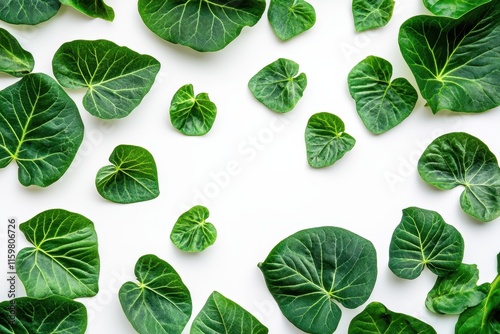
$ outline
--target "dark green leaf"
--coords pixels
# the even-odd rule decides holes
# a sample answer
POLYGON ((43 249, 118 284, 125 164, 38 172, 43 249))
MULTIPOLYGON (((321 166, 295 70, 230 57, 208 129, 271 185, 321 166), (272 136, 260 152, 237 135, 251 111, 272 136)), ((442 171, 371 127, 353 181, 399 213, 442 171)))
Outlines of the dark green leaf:
POLYGON ((0 4, 0 19, 11 24, 21 24, 34 25, 46 21, 55 15, 58 11, 61 5, 60 0, 3 0, 0 4))
POLYGON ((284 41, 292 38, 311 28, 315 24, 316 18, 316 14, 312 5, 303 0, 271 0, 268 11, 268 19, 274 31, 279 38, 284 41))
POLYGON ((56 181, 66 172, 74 158, 83 138, 84 127, 77 106, 58 84, 45 74, 29 74, 14 84, 0 91, 0 168, 7 166, 12 160, 16 161, 19 167, 19 182, 25 186, 34 185, 45 187, 56 181))
POLYGON ((481 5, 491 1, 492 0, 423 0, 424 4, 434 15, 451 17, 454 18, 458 18, 470 11, 481 5))
POLYGON ((394 0, 352 0, 352 9, 356 31, 359 32, 384 26, 389 22, 392 16, 395 4, 394 0))
POLYGON ((177 248, 187 252, 200 252, 210 246, 215 242, 217 235, 215 227, 210 223, 205 221, 209 216, 209 212, 207 208, 202 206, 195 206, 181 215, 176 222, 172 230, 170 237, 171 240, 177 248))
POLYGON ((308 333, 323 334, 330 334, 336 329, 341 317, 341 310, 335 301, 348 308, 355 308, 363 304, 369 297, 375 284, 377 273, 377 265, 376 252, 371 242, 347 230, 336 227, 327 226, 299 231, 283 240, 272 250, 264 262, 258 264, 264 275, 267 286, 286 318, 299 329, 308 333))
POLYGON ((103 0, 58 0, 63 4, 68 5, 89 16, 95 18, 101 18, 109 21, 113 21, 115 15, 113 9, 105 4, 103 0))
POLYGON ((31 72, 34 66, 34 59, 31 53, 23 49, 17 40, 7 30, 0 28, 0 71, 16 77, 21 77, 31 72))

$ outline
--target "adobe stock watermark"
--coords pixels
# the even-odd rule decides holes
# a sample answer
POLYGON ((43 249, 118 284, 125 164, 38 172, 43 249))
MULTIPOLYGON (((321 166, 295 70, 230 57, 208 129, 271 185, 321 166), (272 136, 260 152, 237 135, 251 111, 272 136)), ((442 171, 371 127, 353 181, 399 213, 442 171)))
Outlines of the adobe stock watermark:
POLYGON ((274 317, 277 312, 278 312, 278 308, 276 302, 273 300, 272 300, 267 299, 259 301, 255 301, 252 306, 251 312, 257 319, 263 323, 265 323, 267 319, 274 317))
POLYGON ((99 292, 94 298, 90 298, 85 304, 87 309, 89 323, 95 318, 97 314, 103 311, 107 305, 111 304, 113 301, 118 299, 119 290, 122 284, 126 282, 129 278, 126 274, 123 268, 121 271, 113 270, 112 277, 105 286, 101 285, 99 292))

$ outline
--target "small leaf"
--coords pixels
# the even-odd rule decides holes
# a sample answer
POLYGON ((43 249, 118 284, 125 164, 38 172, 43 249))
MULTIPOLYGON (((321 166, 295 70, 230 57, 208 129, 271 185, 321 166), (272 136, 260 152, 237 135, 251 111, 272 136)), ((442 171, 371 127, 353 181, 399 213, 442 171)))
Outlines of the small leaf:
POLYGON ((113 202, 120 203, 133 203, 150 200, 159 196, 159 189, 156 163, 150 152, 141 147, 129 145, 119 145, 113 151, 110 156, 109 160, 113 165, 104 166, 98 171, 95 182, 97 190, 102 197, 113 202))
POLYGON ((352 0, 352 9, 354 20, 355 28, 358 33, 367 30, 385 26, 391 19, 394 10, 395 0, 352 0))
POLYGON ((0 4, 0 20, 13 24, 18 24, 35 25, 40 23, 46 21, 56 15, 61 5, 60 0, 3 0, 0 4))
POLYGON ((34 59, 31 53, 23 49, 17 40, 7 30, 0 28, 0 71, 16 77, 21 77, 31 72, 34 67, 34 59))
POLYGON ((308 162, 311 167, 320 168, 332 165, 354 147, 355 143, 355 138, 344 132, 345 128, 343 121, 335 115, 325 112, 321 112, 313 115, 309 118, 305 132, 305 138, 308 162))
POLYGON ((181 250, 188 252, 200 252, 210 246, 215 242, 217 235, 215 227, 210 223, 205 221, 209 216, 209 212, 207 208, 202 206, 195 206, 180 216, 174 226, 171 232, 170 238, 174 245, 181 250))
POLYGON ((109 21, 113 21, 115 15, 113 9, 105 4, 103 0, 58 0, 63 4, 70 6, 76 9, 86 15, 95 18, 100 18, 109 21))
POLYGON ((444 16, 454 18, 458 18, 470 11, 481 5, 489 2, 492 0, 423 0, 425 7, 435 15, 440 16, 444 16))
POLYGON ((410 207, 403 210, 403 216, 401 221, 394 231, 391 240, 389 252, 389 268, 396 276, 406 279, 414 279, 420 275, 426 265, 431 272, 439 276, 444 276, 458 269, 461 263, 464 252, 464 241, 460 233, 451 225, 447 224, 437 212, 414 207, 410 207))
POLYGON ((299 65, 291 60, 281 58, 266 66, 249 80, 248 86, 254 97, 270 109, 276 112, 283 113, 292 110, 301 98, 307 85, 307 79, 304 73, 298 75, 299 69, 299 65))
POLYGON ((284 41, 288 40, 298 35, 311 28, 315 24, 316 18, 316 14, 312 5, 303 0, 271 0, 268 11, 268 19, 274 31, 279 38, 284 41))
POLYGON ((137 332, 141 334, 181 334, 191 315, 192 309, 191 297, 189 291, 182 281, 175 269, 166 262, 153 255, 144 255, 137 262, 135 269, 135 275, 140 283, 127 282, 120 287, 119 297, 122 308, 129 321, 137 332))
POLYGON ((268 334, 268 329, 257 320, 254 316, 237 304, 216 291, 214 291, 210 296, 200 312, 194 320, 189 334, 217 334, 221 333, 240 334, 268 334))

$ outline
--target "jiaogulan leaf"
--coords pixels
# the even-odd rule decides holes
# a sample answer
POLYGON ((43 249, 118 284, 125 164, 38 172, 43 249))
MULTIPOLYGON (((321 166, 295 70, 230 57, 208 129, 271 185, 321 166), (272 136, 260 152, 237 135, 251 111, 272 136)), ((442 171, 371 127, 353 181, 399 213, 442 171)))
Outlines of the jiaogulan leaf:
POLYGON ((7 30, 0 28, 0 71, 16 77, 21 77, 31 72, 34 67, 34 59, 31 53, 23 49, 15 37, 10 34, 7 30))
POLYGON ((390 21, 393 13, 395 4, 394 0, 352 0, 352 10, 354 19, 354 23, 356 31, 359 32, 384 26, 390 21))
POLYGON ((89 16, 95 18, 101 18, 109 21, 113 21, 115 15, 113 9, 105 4, 103 0, 58 0, 63 4, 68 5, 89 16))
POLYGON ((84 126, 77 107, 73 101, 56 82, 45 74, 28 74, 14 84, 0 91, 0 168, 6 167, 12 160, 16 161, 19 167, 18 176, 20 183, 25 186, 34 185, 45 187, 55 182, 66 172, 74 158, 83 138, 84 126))
POLYGON ((218 51, 225 47, 237 37, 245 26, 253 26, 259 21, 265 10, 266 5, 265 0, 244 0, 240 1, 220 0, 213 1, 197 0, 139 0, 138 6, 140 15, 147 27, 161 38, 173 43, 187 46, 198 51, 218 51))
POLYGON ((135 274, 139 282, 127 282, 120 287, 119 297, 122 308, 126 316, 136 331, 141 334, 181 334, 190 317, 192 310, 192 306, 191 297, 189 291, 174 268, 166 262, 153 255, 144 255, 137 262, 135 269, 135 274))
POLYGON ((352 309, 360 306, 368 299, 374 287, 377 275, 377 261, 375 248, 371 242, 356 234, 338 227, 325 226, 300 231, 284 239, 273 248, 264 262, 259 264, 269 290, 286 318, 299 329, 308 333, 321 334, 330 334, 336 329, 341 317, 341 310, 336 302, 341 303, 344 307, 352 309))
POLYGON ((53 295, 60 295, 70 298, 89 297, 97 294, 100 265, 97 237, 93 222, 79 214, 60 209, 51 209, 43 212, 18 226, 27 239, 34 247, 24 248, 19 252, 16 259, 17 273, 23 283, 28 297, 41 298, 53 295))
POLYGON ((248 86, 254 97, 270 109, 276 112, 283 113, 292 110, 301 98, 307 85, 307 79, 304 73, 298 74, 299 70, 299 65, 291 60, 281 58, 266 66, 249 80, 248 86))
POLYGON ((60 296, 51 296, 44 299, 38 299, 27 297, 21 297, 6 301, 0 302, 0 332, 3 334, 43 334, 47 333, 54 334, 84 334, 87 327, 87 312, 85 306, 79 302, 60 296))
POLYGON ((112 164, 103 167, 98 171, 95 182, 97 190, 102 197, 113 202, 120 203, 132 203, 154 199, 159 196, 159 189, 157 167, 154 159, 150 152, 141 147, 130 145, 119 145, 114 149, 109 158, 109 160, 112 164))
POLYGON ((191 136, 200 136, 209 132, 212 127, 216 117, 217 111, 216 105, 210 100, 207 93, 200 93, 195 96, 192 83, 183 86, 175 93, 171 102, 170 111, 170 117, 172 125, 183 134, 191 136))
POLYGON ((476 265, 461 264, 458 269, 443 277, 438 277, 434 286, 427 296, 425 304, 430 311, 440 314, 460 314, 466 309, 477 305, 484 299, 485 295, 477 285, 479 277, 479 272, 476 265))
POLYGON ((284 41, 292 38, 311 28, 315 24, 316 18, 316 14, 312 5, 303 0, 271 0, 268 11, 268 19, 274 31, 279 38, 284 41))
POLYGON ((452 189, 460 185, 466 187, 460 197, 460 203, 462 208, 466 213, 479 220, 485 222, 493 220, 500 216, 500 170, 496 157, 482 141, 471 135, 461 132, 444 134, 434 140, 423 153, 418 162, 418 172, 424 181, 442 190, 452 189))
POLYGON ((238 334, 268 334, 268 329, 257 320, 254 316, 237 304, 216 291, 214 291, 210 296, 198 315, 194 320, 189 334, 219 334, 223 333, 238 334))
POLYGON ((418 16, 410 18, 401 26, 399 34, 399 45, 403 56, 414 75, 421 93, 434 113, 440 110, 448 110, 459 112, 478 113, 500 106, 500 0, 493 0, 456 19, 431 16, 418 16))
POLYGON ((403 210, 403 216, 401 221, 394 231, 391 239, 389 253, 389 268, 397 277, 408 279, 413 279, 419 276, 423 270, 426 265, 431 272, 439 276, 444 276, 458 269, 461 263, 464 252, 464 241, 460 233, 451 225, 447 224, 437 212, 414 207, 410 207, 403 210))
POLYGON ((377 333, 382 334, 392 334, 396 333, 401 334, 437 334, 433 327, 425 323, 420 320, 405 314, 390 311, 382 304, 378 302, 372 302, 360 313, 351 320, 348 330, 348 334, 373 334, 377 333))
POLYGON ((93 115, 105 119, 123 118, 131 113, 141 102, 152 86, 156 76, 160 69, 160 63, 154 58, 148 55, 142 55, 126 47, 119 46, 112 42, 105 40, 88 41, 84 40, 76 40, 63 44, 57 51, 52 61, 54 75, 63 87, 70 88, 80 88, 85 87, 89 89, 83 99, 83 107, 93 115))
POLYGON ((356 102, 356 108, 359 115, 367 129, 375 134, 380 134, 389 130, 397 125, 410 115, 414 108, 418 98, 418 94, 411 84, 404 78, 397 78, 391 82, 392 73, 393 71, 392 66, 387 60, 373 56, 369 56, 356 65, 350 72, 348 76, 348 84, 350 93, 352 97, 356 102))
POLYGON ((341 158, 355 146, 355 138, 344 132, 345 128, 343 121, 338 116, 325 112, 321 112, 315 114, 310 117, 305 130, 305 139, 308 163, 311 167, 318 168, 326 167, 331 165, 341 158))
POLYGON ((481 5, 491 1, 492 0, 423 0, 424 4, 434 15, 450 17, 454 18, 458 18, 470 11, 481 5))
POLYGON ((199 205, 193 207, 179 217, 171 231, 170 238, 174 245, 181 250, 188 252, 200 252, 210 246, 215 242, 217 235, 214 225, 206 221, 209 216, 209 212, 207 208, 199 205))
POLYGON ((60 0, 3 0, 0 4, 0 19, 11 24, 18 24, 35 25, 51 18, 57 13, 61 5, 60 0))

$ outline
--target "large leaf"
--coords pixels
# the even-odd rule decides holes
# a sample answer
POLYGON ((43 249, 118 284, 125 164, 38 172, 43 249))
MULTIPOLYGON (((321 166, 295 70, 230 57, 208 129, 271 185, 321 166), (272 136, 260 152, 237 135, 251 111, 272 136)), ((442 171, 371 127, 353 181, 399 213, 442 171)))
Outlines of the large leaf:
POLYGON ((492 0, 423 0, 424 4, 434 15, 451 17, 454 18, 458 18, 470 11, 481 5, 491 1, 492 0))
POLYGON ((460 197, 460 203, 462 208, 466 213, 483 222, 490 221, 500 216, 500 170, 496 157, 482 141, 475 137, 466 133, 459 132, 445 134, 434 140, 423 153, 418 162, 418 172, 424 181, 442 190, 452 189, 461 184, 465 188, 460 197))
POLYGON ((126 47, 119 46, 112 42, 105 40, 88 41, 83 39, 65 43, 57 50, 52 61, 53 72, 57 79, 64 88, 80 88, 85 87, 89 89, 83 99, 83 107, 93 115, 104 119, 121 118, 129 115, 131 111, 137 107, 153 85, 156 76, 160 69, 160 63, 154 58, 148 55, 142 55, 126 47))
POLYGON ((6 301, 0 302, 0 333, 5 334, 43 334, 47 333, 54 334, 81 334, 85 333, 87 325, 87 311, 83 304, 61 296, 52 296, 44 299, 38 299, 26 297, 22 297, 6 301))
POLYGON ((176 247, 187 252, 200 252, 210 246, 215 242, 217 235, 214 225, 206 221, 209 216, 209 212, 207 208, 202 206, 194 206, 179 217, 171 231, 170 238, 176 247))
POLYGON ((344 154, 353 148, 355 144, 355 139, 345 132, 345 127, 343 122, 338 116, 325 112, 321 112, 315 114, 310 117, 305 130, 305 139, 308 163, 311 167, 318 168, 326 167, 331 165, 344 156, 344 154))
POLYGON ((210 296, 198 315, 194 320, 189 334, 218 334, 222 333, 239 334, 268 334, 268 329, 263 325, 254 316, 237 304, 216 291, 214 291, 210 296))
POLYGON ((377 273, 377 262, 375 249, 371 242, 356 234, 342 228, 327 226, 299 231, 283 240, 276 246, 272 250, 264 262, 258 264, 264 275, 267 286, 286 318, 298 328, 308 333, 323 334, 330 334, 336 329, 341 317, 341 310, 335 301, 348 308, 355 308, 363 304, 369 297, 375 284, 377 273))
POLYGON ((14 24, 21 24, 34 25, 46 21, 55 15, 58 11, 61 5, 60 0, 4 0, 0 2, 0 19, 6 22, 14 24))
POLYGON ((437 212, 414 207, 410 207, 403 210, 403 216, 401 221, 394 231, 391 239, 389 253, 389 267, 396 276, 407 279, 413 279, 419 276, 426 265, 435 275, 444 276, 458 269, 461 263, 464 252, 464 241, 461 235, 455 227, 446 223, 441 216, 437 212))
POLYGON ((190 318, 192 310, 192 306, 191 297, 189 291, 174 268, 166 262, 153 255, 143 255, 137 262, 135 268, 135 274, 139 283, 127 282, 119 289, 119 297, 122 308, 126 316, 136 331, 141 334, 180 334, 190 318))
POLYGON ((307 78, 304 73, 298 74, 299 70, 299 65, 291 60, 280 58, 262 69, 252 77, 248 84, 250 90, 255 98, 272 110, 280 113, 284 113, 292 110, 301 98, 307 85, 307 78))
POLYGON ((83 138, 84 127, 77 106, 58 84, 45 74, 29 74, 14 84, 0 91, 0 168, 7 166, 12 160, 16 161, 19 167, 18 175, 20 183, 26 186, 33 185, 44 187, 49 185, 56 181, 66 172, 74 158, 83 138))
POLYGON ((312 5, 303 0, 271 0, 268 11, 268 19, 274 31, 279 38, 284 41, 292 38, 311 28, 315 24, 316 18, 316 14, 312 5))
POLYGON ((390 311, 382 304, 378 302, 372 302, 360 313, 351 320, 348 330, 348 334, 372 334, 376 333, 383 334, 392 334, 396 333, 401 334, 436 334, 436 331, 429 325, 420 320, 405 314, 390 311))
POLYGON ((97 190, 102 197, 116 203, 132 203, 154 199, 159 196, 159 189, 157 167, 154 159, 150 152, 141 147, 130 145, 119 145, 114 149, 109 158, 109 160, 112 164, 103 167, 98 171, 95 182, 97 190))
POLYGON ((92 221, 79 214, 60 209, 55 209, 42 212, 19 226, 29 242, 35 246, 22 249, 16 259, 17 273, 24 285, 28 296, 38 298, 54 295, 65 296, 69 298, 88 297, 96 295, 98 291, 98 284, 100 264, 97 237, 92 221))
POLYGON ((394 10, 395 0, 352 0, 352 10, 354 19, 354 23, 356 31, 359 32, 384 26, 390 21, 394 10))
POLYGON ((174 94, 169 111, 172 125, 183 134, 191 136, 200 136, 209 132, 212 127, 216 117, 217 111, 216 105, 210 100, 207 93, 200 93, 195 96, 192 83, 183 86, 174 94))
POLYGON ((21 77, 31 72, 34 66, 34 59, 31 53, 23 49, 15 37, 10 34, 7 30, 0 28, 0 71, 16 77, 21 77))
POLYGON ((399 45, 404 58, 414 75, 422 95, 434 113, 444 109, 453 111, 474 113, 482 112, 500 105, 500 0, 492 1, 464 15, 457 20, 445 17, 425 16, 417 16, 409 19, 401 26, 399 36, 399 45))
POLYGON ((115 15, 113 9, 105 4, 103 0, 58 0, 63 4, 68 5, 89 16, 95 18, 101 18, 109 21, 113 21, 115 15))
POLYGON ((198 51, 217 51, 222 49, 236 38, 245 26, 253 26, 258 22, 263 14, 266 5, 265 0, 243 0, 239 1, 223 0, 208 1, 204 0, 139 0, 138 6, 140 15, 147 27, 161 38, 173 43, 187 46, 198 51))
POLYGON ((375 134, 380 134, 389 130, 397 125, 410 115, 414 108, 418 98, 418 94, 411 84, 404 78, 397 78, 391 82, 391 78, 393 70, 391 65, 387 60, 373 56, 369 56, 356 65, 350 72, 348 76, 348 84, 350 93, 352 97, 356 102, 356 108, 359 115, 367 129, 375 134))

